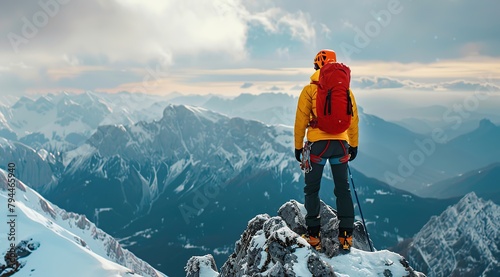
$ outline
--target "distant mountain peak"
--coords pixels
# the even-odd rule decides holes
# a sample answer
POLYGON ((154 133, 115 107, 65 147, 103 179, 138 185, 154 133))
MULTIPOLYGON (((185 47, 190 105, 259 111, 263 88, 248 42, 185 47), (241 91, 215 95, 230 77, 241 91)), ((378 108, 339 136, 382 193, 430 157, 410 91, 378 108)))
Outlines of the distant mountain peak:
POLYGON ((22 96, 22 97, 18 99, 14 105, 13 104, 12 108, 19 108, 23 106, 33 104, 34 102, 34 100, 28 97, 24 96, 22 96))
POLYGON ((193 114, 196 112, 194 111, 207 110, 205 109, 196 107, 191 107, 188 105, 184 105, 168 104, 165 108, 163 114, 164 117, 168 117, 177 116, 180 114, 186 113, 193 114))
POLYGON ((187 106, 183 105, 179 105, 169 104, 164 108, 163 115, 163 120, 168 119, 166 120, 174 119, 180 116, 193 115, 195 115, 193 111, 187 108, 187 106))
POLYGON ((457 204, 458 206, 467 205, 476 202, 478 202, 480 198, 477 196, 475 192, 471 192, 462 197, 462 198, 457 204))
POLYGON ((489 119, 485 118, 481 120, 480 120, 479 124, 479 128, 493 128, 498 127, 489 119))
POLYGON ((408 255, 409 259, 416 269, 426 272, 430 276, 493 276, 500 271, 500 250, 497 245, 500 240, 500 207, 491 201, 486 201, 477 197, 476 193, 472 192, 466 195, 456 204, 447 208, 441 215, 433 217, 414 238, 413 242, 409 244, 408 255))

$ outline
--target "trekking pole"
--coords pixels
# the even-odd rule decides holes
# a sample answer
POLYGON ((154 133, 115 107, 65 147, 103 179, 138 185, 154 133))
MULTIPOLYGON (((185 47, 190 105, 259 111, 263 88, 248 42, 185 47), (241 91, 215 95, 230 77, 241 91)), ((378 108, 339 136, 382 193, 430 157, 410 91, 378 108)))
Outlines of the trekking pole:
POLYGON ((354 183, 351 171, 349 165, 347 166, 350 177, 351 181, 354 191, 356 199, 359 209, 362 220, 363 225, 365 229, 368 242, 371 252, 374 252, 374 250, 370 240, 368 231, 364 218, 361 207, 358 197, 356 189, 354 183))

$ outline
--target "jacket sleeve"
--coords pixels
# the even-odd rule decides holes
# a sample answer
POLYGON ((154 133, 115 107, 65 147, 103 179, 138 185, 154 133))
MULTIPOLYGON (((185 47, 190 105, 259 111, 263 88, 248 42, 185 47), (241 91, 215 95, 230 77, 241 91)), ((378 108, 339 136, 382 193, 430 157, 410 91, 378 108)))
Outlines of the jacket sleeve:
POLYGON ((306 132, 307 127, 309 123, 312 111, 312 90, 311 85, 306 85, 303 89, 299 97, 296 111, 296 115, 294 127, 294 139, 295 149, 299 149, 303 148, 304 139, 306 132))
POLYGON ((348 141, 349 145, 353 147, 357 147, 359 142, 358 140, 359 134, 359 130, 358 125, 359 121, 357 105, 355 99, 354 95, 350 89, 349 88, 350 93, 350 97, 352 102, 353 110, 353 115, 351 120, 351 124, 347 131, 348 135, 348 141))

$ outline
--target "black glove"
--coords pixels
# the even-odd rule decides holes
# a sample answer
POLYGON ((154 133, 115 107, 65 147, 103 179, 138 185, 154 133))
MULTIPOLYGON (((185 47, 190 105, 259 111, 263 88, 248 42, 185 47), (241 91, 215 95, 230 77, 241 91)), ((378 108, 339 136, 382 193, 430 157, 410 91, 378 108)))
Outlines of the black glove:
POLYGON ((349 151, 348 151, 350 155, 349 161, 353 161, 356 158, 358 150, 358 147, 349 147, 349 151))
POLYGON ((302 162, 301 157, 301 155, 303 150, 302 148, 300 149, 295 149, 295 157, 298 162, 302 162))

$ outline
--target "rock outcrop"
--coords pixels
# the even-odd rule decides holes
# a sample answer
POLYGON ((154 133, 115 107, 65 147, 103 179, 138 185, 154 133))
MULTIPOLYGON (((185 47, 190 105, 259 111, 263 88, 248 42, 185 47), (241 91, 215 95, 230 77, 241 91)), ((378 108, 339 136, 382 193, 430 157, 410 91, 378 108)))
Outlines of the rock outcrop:
POLYGON ((343 268, 342 277, 354 270, 345 266, 346 262, 353 262, 352 267, 360 266, 359 273, 365 276, 407 276, 415 277, 424 275, 413 270, 402 256, 388 251, 383 251, 369 254, 370 248, 363 224, 356 222, 353 235, 354 239, 353 245, 355 253, 342 253, 348 255, 341 255, 338 238, 338 230, 339 222, 336 211, 324 203, 321 203, 321 236, 322 250, 318 251, 311 247, 301 235, 306 232, 305 217, 305 210, 302 204, 292 200, 279 207, 278 216, 271 216, 267 214, 259 214, 249 221, 248 226, 236 243, 234 251, 218 272, 212 256, 192 257, 185 268, 188 277, 257 276, 337 276, 335 272, 335 260, 337 256, 345 256, 346 261, 339 259, 339 268, 343 268), (367 260, 366 265, 361 264, 362 259, 367 260), (394 258, 399 259, 399 263, 393 262, 394 258), (380 266, 380 260, 386 261, 380 266), (353 264, 355 259, 360 264, 353 264), (373 275, 365 274, 373 271, 373 275))

